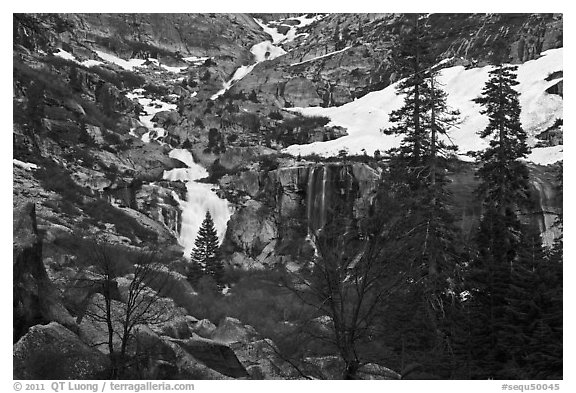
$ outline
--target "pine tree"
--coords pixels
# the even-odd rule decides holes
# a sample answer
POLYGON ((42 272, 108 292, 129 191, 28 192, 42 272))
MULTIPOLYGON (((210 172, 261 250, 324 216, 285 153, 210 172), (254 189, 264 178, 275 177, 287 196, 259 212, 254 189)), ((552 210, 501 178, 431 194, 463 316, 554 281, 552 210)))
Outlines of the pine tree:
MULTIPOLYGON (((478 255, 471 264, 467 277, 471 294, 470 309, 472 322, 471 341, 472 360, 475 372, 471 377, 480 378, 523 378, 522 362, 523 356, 517 352, 526 343, 525 324, 530 305, 526 302, 527 291, 532 284, 534 255, 530 258, 519 258, 518 252, 525 231, 520 222, 517 212, 519 208, 529 203, 528 170, 520 160, 530 152, 526 142, 526 134, 520 124, 520 114, 519 93, 512 88, 518 84, 514 71, 518 68, 498 63, 491 72, 480 97, 474 100, 485 108, 480 112, 489 117, 488 127, 478 133, 483 138, 490 138, 489 146, 477 156, 480 165, 477 174, 481 181, 478 191, 483 203, 484 210, 477 237, 478 255)), ((532 237, 533 245, 535 251, 537 242, 532 237)))
POLYGON ((198 280, 190 276, 197 276, 200 271, 207 275, 212 276, 218 285, 222 287, 224 283, 223 280, 224 271, 223 264, 220 258, 219 251, 218 236, 211 215, 207 210, 205 218, 200 228, 195 242, 195 246, 192 252, 191 259, 192 265, 189 272, 189 280, 194 281, 198 280))
POLYGON ((449 211, 450 196, 446 188, 446 175, 449 157, 455 148, 446 145, 447 132, 458 120, 458 112, 449 109, 446 103, 446 95, 438 82, 438 71, 435 66, 436 60, 429 51, 433 41, 426 18, 418 15, 411 15, 407 26, 393 52, 393 60, 399 73, 408 76, 398 84, 397 92, 405 97, 403 106, 390 114, 390 122, 394 125, 382 132, 403 137, 400 146, 389 151, 390 161, 388 179, 402 203, 405 214, 398 236, 403 239, 401 246, 403 257, 410 261, 413 277, 412 294, 407 294, 407 301, 416 302, 413 306, 415 319, 411 323, 427 324, 427 329, 420 329, 412 339, 427 343, 429 364, 437 363, 431 357, 438 359, 445 355, 446 336, 445 309, 448 282, 456 267, 458 252, 453 219, 449 211))

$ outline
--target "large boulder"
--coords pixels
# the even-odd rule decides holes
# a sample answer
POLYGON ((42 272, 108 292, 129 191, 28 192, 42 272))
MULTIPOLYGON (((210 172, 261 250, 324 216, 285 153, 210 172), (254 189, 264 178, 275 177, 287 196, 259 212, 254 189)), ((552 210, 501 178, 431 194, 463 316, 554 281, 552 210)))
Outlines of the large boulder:
POLYGON ((222 375, 233 378, 244 378, 249 376, 249 375, 236 356, 233 350, 227 345, 208 339, 194 335, 190 338, 185 340, 177 339, 171 339, 170 341, 176 344, 195 360, 200 362, 207 367, 222 375))
POLYGON ((30 203, 14 207, 13 226, 13 338, 14 342, 24 335, 31 326, 56 321, 75 331, 79 330, 74 319, 62 304, 59 293, 50 280, 45 269, 42 258, 42 240, 39 235, 36 220, 35 204, 30 203))
POLYGON ((180 119, 178 112, 172 111, 162 111, 155 114, 151 121, 157 123, 159 127, 167 128, 172 125, 176 125, 179 123, 180 119))
POLYGON ((73 332, 56 322, 52 322, 47 325, 34 325, 13 347, 13 379, 32 379, 37 380, 50 379, 54 380, 73 379, 83 380, 88 379, 103 379, 109 377, 110 363, 108 357, 99 351, 82 342, 73 332))
POLYGON ((271 340, 266 338, 248 342, 238 342, 229 344, 240 361, 244 366, 252 379, 295 379, 301 377, 297 370, 289 363, 280 356, 277 348, 271 340))
POLYGON ((207 338, 211 338, 217 328, 215 324, 213 324, 210 320, 206 319, 202 319, 196 323, 193 329, 194 333, 195 333, 201 337, 207 338))
POLYGON ((237 318, 225 317, 218 325, 217 329, 214 332, 212 338, 215 341, 226 344, 237 342, 245 343, 260 339, 260 336, 256 330, 251 326, 242 324, 237 318))

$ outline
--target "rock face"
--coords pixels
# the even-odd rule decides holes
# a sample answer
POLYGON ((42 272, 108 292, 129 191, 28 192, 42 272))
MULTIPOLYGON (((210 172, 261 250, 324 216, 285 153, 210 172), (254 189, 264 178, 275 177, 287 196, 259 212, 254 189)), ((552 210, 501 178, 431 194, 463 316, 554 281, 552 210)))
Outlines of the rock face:
POLYGON ((14 345, 13 358, 13 379, 50 379, 54 380, 71 379, 83 380, 88 379, 104 379, 108 377, 110 364, 107 356, 83 343, 74 333, 56 322, 45 325, 36 325, 14 345))
POLYGON ((32 203, 14 208, 13 227, 13 326, 14 342, 24 335, 31 326, 56 321, 74 330, 78 329, 73 318, 62 304, 58 292, 48 278, 42 259, 42 241, 37 230, 35 207, 32 203))
MULTIPOLYGON (((307 238, 309 233, 323 228, 333 214, 344 214, 356 220, 358 225, 362 226, 362 219, 370 216, 374 196, 380 181, 380 169, 363 163, 331 163, 322 165, 306 164, 283 167, 257 176, 252 172, 243 172, 221 183, 222 188, 232 187, 236 190, 246 189, 249 196, 231 217, 223 246, 231 265, 246 268, 260 268, 280 263, 305 260, 313 255, 314 250, 307 238)), ((529 165, 531 176, 531 194, 532 204, 523 216, 525 223, 540 228, 545 245, 551 245, 559 230, 552 225, 562 211, 562 196, 557 187, 553 168, 534 165, 529 165)), ((476 230, 482 213, 482 207, 477 198, 476 191, 479 185, 474 165, 469 163, 458 163, 449 175, 449 188, 454 200, 453 214, 465 237, 471 237, 476 230)))
MULTIPOLYGON (((250 267, 269 266, 279 262, 286 263, 291 260, 312 255, 313 249, 306 239, 309 231, 316 231, 324 226, 329 216, 336 211, 342 212, 356 218, 366 217, 380 177, 380 171, 362 163, 339 164, 301 165, 280 168, 260 175, 258 181, 250 179, 250 183, 245 186, 251 189, 250 195, 257 196, 255 200, 251 199, 245 202, 231 218, 223 246, 232 256, 229 263, 237 266, 250 267), (259 184, 259 190, 254 189, 255 184, 259 184)), ((241 183, 246 177, 240 174, 230 182, 237 189, 242 187, 241 183)))
MULTIPOLYGON (((396 81, 400 76, 393 72, 389 56, 391 47, 405 29, 406 15, 396 14, 331 14, 304 30, 310 35, 295 42, 288 53, 272 61, 258 65, 251 74, 233 87, 233 91, 258 91, 260 99, 285 106, 339 106, 371 91, 381 89, 396 81)), ((562 46, 562 14, 431 14, 428 20, 431 31, 438 32, 431 51, 441 59, 455 57, 465 64, 485 64, 489 54, 488 48, 501 39, 505 40, 510 61, 514 63, 523 62, 536 58, 542 51, 562 46)))
MULTIPOLYGON (((563 212, 562 194, 558 187, 554 167, 529 164, 528 167, 530 175, 530 204, 520 216, 523 223, 539 229, 544 245, 550 246, 559 234, 554 224, 557 218, 563 212)), ((454 209, 453 213, 456 220, 456 225, 459 226, 465 238, 469 238, 476 232, 482 213, 482 206, 477 197, 476 192, 479 185, 478 179, 475 175, 475 165, 468 163, 460 163, 454 172, 448 174, 451 181, 448 187, 454 201, 454 209)))
POLYGON ((185 65, 181 58, 187 55, 217 57, 218 71, 225 80, 242 62, 248 62, 252 56, 249 51, 251 45, 266 39, 262 30, 250 16, 242 14, 95 14, 53 14, 48 16, 35 14, 14 14, 15 41, 22 42, 23 47, 31 50, 46 49, 50 46, 58 46, 78 56, 92 57, 91 49, 95 48, 114 53, 123 58, 157 58, 164 64, 175 66, 185 65))

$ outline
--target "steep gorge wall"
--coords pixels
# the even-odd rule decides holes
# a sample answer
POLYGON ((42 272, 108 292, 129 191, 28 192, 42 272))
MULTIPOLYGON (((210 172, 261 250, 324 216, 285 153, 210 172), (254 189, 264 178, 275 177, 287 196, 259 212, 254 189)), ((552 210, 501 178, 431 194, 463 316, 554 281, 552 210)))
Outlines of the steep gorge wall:
MULTIPOLYGON (((377 189, 380 184, 380 170, 363 163, 331 163, 327 164, 307 164, 281 168, 268 172, 243 172, 231 180, 226 181, 225 189, 245 190, 246 200, 239 206, 229 222, 223 248, 230 264, 245 268, 259 268, 279 263, 288 264, 302 262, 311 257, 315 251, 308 235, 321 229, 337 215, 349 216, 358 225, 362 225, 362 219, 369 217, 377 189)), ((553 225, 562 211, 562 194, 558 188, 554 167, 531 165, 529 166, 531 177, 531 197, 533 204, 528 210, 519 213, 523 223, 539 228, 545 245, 551 245, 559 230, 553 225)), ((478 180, 475 175, 475 166, 469 163, 459 163, 449 175, 450 183, 448 187, 453 199, 453 214, 464 240, 472 241, 482 213, 482 206, 477 197, 478 180)))

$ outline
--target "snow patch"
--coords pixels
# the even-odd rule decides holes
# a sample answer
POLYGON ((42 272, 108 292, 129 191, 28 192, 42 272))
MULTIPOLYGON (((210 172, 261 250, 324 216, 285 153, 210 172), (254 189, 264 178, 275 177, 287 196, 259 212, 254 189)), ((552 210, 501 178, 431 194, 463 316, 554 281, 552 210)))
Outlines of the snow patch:
POLYGON ((563 160, 563 145, 548 147, 537 148, 533 148, 531 152, 525 160, 536 164, 543 165, 550 165, 563 160))
POLYGON ((101 61, 95 60, 90 59, 79 62, 74 55, 60 48, 58 48, 58 52, 55 52, 54 55, 67 60, 72 61, 80 65, 87 67, 91 67, 103 64, 101 61))
POLYGON ((24 162, 17 159, 13 159, 13 164, 25 170, 29 171, 33 169, 38 169, 38 165, 31 163, 24 162))
POLYGON ((111 54, 96 50, 95 49, 95 53, 102 59, 107 62, 115 64, 126 70, 132 71, 135 67, 142 67, 147 60, 141 59, 133 59, 125 60, 111 54))
POLYGON ((188 68, 187 66, 170 66, 163 64, 162 63, 161 67, 170 72, 175 73, 180 73, 184 70, 188 68))
POLYGON ((287 53, 284 49, 274 45, 271 41, 265 41, 260 43, 253 46, 250 51, 254 56, 257 64, 258 63, 268 60, 272 60, 287 53))
POLYGON ((72 54, 60 48, 58 48, 58 52, 54 52, 54 56, 55 56, 71 61, 77 62, 76 57, 72 54))
POLYGON ((191 57, 186 57, 182 58, 184 61, 194 63, 202 63, 209 59, 211 57, 205 57, 189 56, 191 57))
POLYGON ((89 59, 79 63, 82 65, 86 67, 90 67, 97 66, 104 64, 103 62, 97 60, 89 59))
POLYGON ((336 51, 328 53, 324 55, 319 56, 296 63, 290 64, 290 66, 294 66, 303 64, 331 56, 335 54, 343 52, 351 48, 350 46, 343 49, 336 51))

